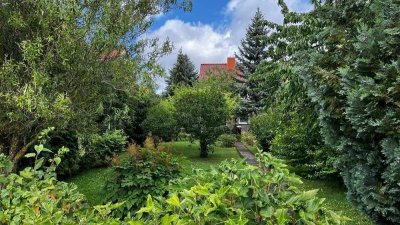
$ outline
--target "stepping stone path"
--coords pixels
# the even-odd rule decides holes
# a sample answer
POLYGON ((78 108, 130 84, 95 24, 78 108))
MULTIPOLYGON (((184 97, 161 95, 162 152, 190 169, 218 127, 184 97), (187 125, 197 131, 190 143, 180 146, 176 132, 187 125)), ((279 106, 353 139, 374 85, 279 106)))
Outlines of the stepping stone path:
POLYGON ((249 164, 254 166, 258 166, 259 165, 256 159, 256 158, 252 152, 248 150, 248 148, 243 145, 244 144, 240 142, 236 142, 235 145, 236 148, 239 153, 240 156, 245 159, 245 161, 249 164))

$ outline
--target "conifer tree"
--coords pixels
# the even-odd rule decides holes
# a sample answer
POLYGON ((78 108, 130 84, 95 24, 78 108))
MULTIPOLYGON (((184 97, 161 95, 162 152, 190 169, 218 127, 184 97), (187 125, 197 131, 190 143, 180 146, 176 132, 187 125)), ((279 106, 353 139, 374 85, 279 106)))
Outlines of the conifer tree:
POLYGON ((251 75, 255 72, 257 67, 261 62, 267 58, 267 53, 266 49, 268 45, 265 39, 269 32, 265 24, 265 19, 259 8, 255 14, 250 25, 247 30, 246 37, 241 41, 241 45, 239 48, 239 54, 234 54, 238 60, 238 68, 242 73, 245 77, 247 81, 243 83, 239 82, 237 89, 237 91, 242 98, 242 101, 239 106, 238 111, 239 116, 247 116, 252 113, 256 112, 260 107, 260 92, 255 91, 256 87, 256 83, 255 83, 250 79, 251 75))
POLYGON ((177 87, 182 86, 192 86, 193 82, 196 80, 197 72, 195 67, 189 57, 180 50, 177 57, 177 60, 173 67, 170 71, 170 75, 167 79, 167 95, 171 97, 174 93, 174 89, 177 87))

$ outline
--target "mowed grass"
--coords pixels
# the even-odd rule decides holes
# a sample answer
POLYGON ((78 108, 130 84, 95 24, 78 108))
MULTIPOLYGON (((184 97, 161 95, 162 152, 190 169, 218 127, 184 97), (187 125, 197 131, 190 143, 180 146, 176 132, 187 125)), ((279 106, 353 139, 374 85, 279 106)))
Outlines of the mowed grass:
POLYGON ((86 196, 87 201, 91 206, 102 204, 104 199, 104 194, 103 189, 105 182, 113 177, 113 172, 112 168, 94 168, 81 172, 81 173, 64 181, 73 183, 78 186, 78 191, 86 196))
POLYGON ((200 157, 200 149, 198 141, 193 143, 187 142, 174 142, 172 143, 166 143, 163 145, 170 145, 173 147, 169 151, 173 154, 179 157, 183 157, 187 160, 182 160, 182 165, 185 171, 190 171, 193 169, 202 169, 207 170, 211 168, 212 166, 216 166, 220 163, 225 160, 234 159, 241 159, 237 151, 234 147, 231 148, 213 147, 213 151, 210 152, 208 157, 204 158, 200 157))
POLYGON ((352 220, 345 223, 351 225, 373 225, 373 224, 366 215, 365 215, 350 203, 346 198, 346 191, 342 184, 341 184, 336 180, 311 180, 302 178, 303 184, 297 187, 303 190, 308 190, 319 189, 318 197, 326 199, 324 203, 327 208, 341 213, 352 220))

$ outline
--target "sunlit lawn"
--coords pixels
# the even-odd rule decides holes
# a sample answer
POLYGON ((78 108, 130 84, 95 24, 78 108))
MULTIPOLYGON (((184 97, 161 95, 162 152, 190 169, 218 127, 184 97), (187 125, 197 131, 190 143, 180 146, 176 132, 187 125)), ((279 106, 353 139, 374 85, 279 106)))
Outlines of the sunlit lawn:
POLYGON ((199 145, 198 142, 193 143, 185 142, 175 142, 169 144, 172 144, 172 149, 170 152, 179 157, 184 157, 188 160, 182 160, 182 165, 186 171, 190 171, 194 168, 206 169, 210 169, 210 167, 218 165, 221 162, 225 160, 234 158, 237 159, 241 159, 237 152, 235 148, 228 148, 214 147, 207 158, 201 158, 200 155, 199 145))

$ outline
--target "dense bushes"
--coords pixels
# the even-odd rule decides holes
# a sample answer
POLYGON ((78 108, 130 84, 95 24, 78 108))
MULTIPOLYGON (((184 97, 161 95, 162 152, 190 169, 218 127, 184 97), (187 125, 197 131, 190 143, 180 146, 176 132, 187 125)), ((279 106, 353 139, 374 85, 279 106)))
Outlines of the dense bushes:
POLYGON ((139 211, 137 217, 142 219, 146 224, 164 224, 163 221, 174 222, 174 224, 280 224, 342 224, 345 218, 333 212, 326 209, 322 206, 323 200, 316 197, 317 190, 302 192, 292 185, 301 182, 299 178, 289 173, 282 161, 273 158, 270 154, 265 153, 260 156, 263 169, 247 165, 244 161, 224 161, 219 167, 208 172, 196 170, 192 176, 177 181, 176 186, 178 190, 167 198, 155 200, 149 196, 146 206, 139 211))
MULTIPOLYGON (((57 181, 54 174, 55 166, 60 163, 59 154, 50 160, 51 166, 42 171, 43 159, 39 157, 41 151, 49 151, 40 146, 36 146, 36 152, 27 156, 35 158, 35 168, 27 168, 18 174, 10 173, 13 164, 4 156, 0 154, 0 168, 3 172, 0 176, 0 224, 130 224, 220 224, 257 224, 261 223, 274 224, 300 223, 305 224, 340 224, 345 221, 344 217, 324 208, 322 204, 323 200, 316 198, 316 190, 304 192, 300 192, 293 184, 301 182, 297 177, 289 173, 282 161, 276 159, 265 153, 260 156, 260 161, 263 166, 261 170, 242 161, 226 161, 217 168, 207 172, 199 170, 194 172, 193 176, 177 180, 167 187, 173 192, 167 197, 159 196, 167 193, 161 189, 163 186, 158 186, 157 196, 147 197, 146 206, 138 211, 131 214, 134 218, 127 217, 123 220, 111 217, 110 213, 117 209, 116 214, 127 213, 125 206, 120 207, 129 203, 130 197, 125 203, 96 206, 92 209, 86 204, 83 196, 77 192, 75 185, 57 181)), ((137 184, 142 194, 151 193, 147 188, 155 186, 146 186, 146 182, 151 182, 148 175, 156 175, 159 185, 165 184, 173 177, 153 174, 148 171, 160 171, 159 168, 171 163, 169 157, 160 156, 160 153, 140 151, 132 151, 132 157, 140 161, 137 169, 126 170, 123 176, 128 179, 119 180, 121 186, 137 184), (128 172, 133 170, 133 176, 128 172)), ((124 194, 133 194, 133 190, 127 187, 124 194)), ((174 164, 170 169, 177 168, 174 164)))
POLYGON ((89 136, 86 140, 84 138, 84 143, 82 143, 84 152, 84 156, 82 158, 82 166, 87 167, 96 167, 108 165, 110 164, 111 159, 114 155, 123 151, 127 143, 127 138, 124 133, 120 130, 116 130, 112 131, 107 131, 102 134, 97 134, 89 136))
POLYGON ((150 108, 148 111, 146 118, 141 125, 144 130, 148 133, 150 133, 154 136, 159 138, 165 141, 170 141, 176 138, 179 130, 177 126, 177 123, 174 117, 175 108, 172 102, 167 100, 162 100, 156 105, 150 108))
POLYGON ((114 215, 121 217, 127 216, 129 214, 134 215, 135 211, 139 209, 146 201, 146 195, 161 196, 165 196, 168 192, 167 188, 170 180, 178 177, 180 173, 180 167, 178 161, 168 153, 156 150, 141 148, 135 145, 130 145, 128 151, 130 155, 128 160, 121 162, 121 165, 114 166, 114 177, 106 183, 105 190, 107 194, 107 201, 110 201, 114 203, 121 202, 125 203, 115 211, 114 215))
MULTIPOLYGON (((307 103, 310 109, 316 109, 314 120, 319 122, 321 137, 330 147, 326 150, 319 148, 315 152, 317 158, 334 150, 336 155, 336 165, 348 190, 348 198, 379 224, 400 224, 400 189, 398 182, 400 174, 399 159, 400 94, 399 87, 399 70, 400 42, 399 29, 400 5, 394 0, 359 1, 353 0, 345 1, 313 1, 314 7, 310 12, 302 14, 292 13, 284 2, 279 0, 285 19, 283 25, 266 22, 277 32, 265 38, 271 45, 268 50, 271 60, 259 69, 260 81, 263 90, 284 94, 284 98, 276 98, 275 94, 265 101, 271 106, 282 103, 288 106, 295 105, 292 100, 307 103), (320 153, 322 149, 326 153, 320 153)), ((285 119, 284 127, 290 134, 275 135, 275 146, 292 141, 300 143, 299 148, 304 148, 303 143, 309 138, 313 138, 316 133, 311 135, 291 118, 285 119)), ((291 152, 293 146, 280 148, 285 155, 291 152)), ((305 107, 300 107, 295 112, 303 116, 305 107)))
POLYGON ((235 143, 237 140, 236 136, 232 134, 223 134, 219 136, 217 140, 217 144, 222 147, 234 147, 235 143))

